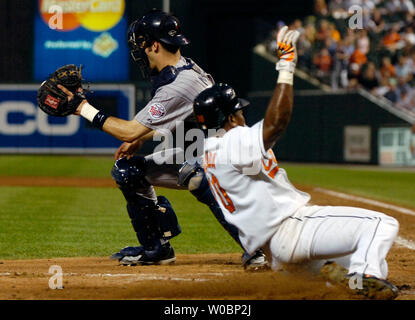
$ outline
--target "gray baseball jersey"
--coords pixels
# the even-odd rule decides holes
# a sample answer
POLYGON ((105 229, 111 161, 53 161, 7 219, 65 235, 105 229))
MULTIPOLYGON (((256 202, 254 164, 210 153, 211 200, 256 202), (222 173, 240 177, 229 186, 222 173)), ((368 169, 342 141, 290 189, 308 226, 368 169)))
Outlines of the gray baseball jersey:
MULTIPOLYGON (((214 84, 212 77, 204 71, 192 61, 194 67, 188 70, 184 70, 179 73, 174 81, 157 89, 153 98, 135 117, 136 120, 145 126, 154 130, 167 129, 171 131, 175 130, 177 121, 184 121, 193 117, 193 101, 200 92, 214 84)), ((185 58, 181 57, 180 61, 175 65, 176 69, 187 64, 185 58)))

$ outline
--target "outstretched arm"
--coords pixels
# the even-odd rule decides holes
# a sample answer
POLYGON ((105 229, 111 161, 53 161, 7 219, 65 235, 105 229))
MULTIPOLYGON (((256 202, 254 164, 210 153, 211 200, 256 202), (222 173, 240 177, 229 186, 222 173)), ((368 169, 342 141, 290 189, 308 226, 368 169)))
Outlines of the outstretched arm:
POLYGON ((143 125, 135 119, 131 120, 125 120, 114 117, 108 117, 103 126, 102 130, 120 140, 126 142, 132 142, 138 139, 142 138, 153 130, 143 125))
POLYGON ((293 80, 296 62, 297 61, 296 48, 295 46, 299 36, 299 31, 288 31, 288 27, 283 27, 278 34, 277 38, 278 46, 278 55, 280 59, 276 66, 279 73, 277 84, 265 115, 263 126, 263 138, 265 150, 272 148, 280 136, 285 132, 291 117, 293 102, 293 80))
MULTIPOLYGON (((126 142, 132 142, 149 134, 153 130, 134 120, 125 120, 110 116, 109 117, 104 114, 90 105, 87 100, 83 100, 78 107, 74 114, 77 115, 81 115, 93 123, 93 125, 120 140, 126 142)), ((57 85, 68 97, 68 102, 73 98, 74 94, 66 88, 61 85, 57 85)))
POLYGON ((293 101, 293 86, 288 84, 281 83, 277 85, 275 89, 267 110, 266 113, 263 125, 263 138, 265 150, 272 148, 278 139, 285 131, 287 127, 291 117, 293 101))

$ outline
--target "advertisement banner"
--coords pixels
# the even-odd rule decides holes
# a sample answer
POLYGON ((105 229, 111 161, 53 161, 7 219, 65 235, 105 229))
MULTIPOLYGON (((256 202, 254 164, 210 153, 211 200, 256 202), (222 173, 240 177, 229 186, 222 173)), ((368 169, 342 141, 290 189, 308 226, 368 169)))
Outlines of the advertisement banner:
POLYGON ((38 9, 35 16, 34 31, 34 77, 36 81, 42 81, 58 68, 67 64, 84 65, 83 77, 89 81, 112 82, 124 81, 129 79, 129 57, 126 34, 128 28, 125 13, 125 0, 38 0, 38 9))
MULTIPOLYGON (((37 105, 36 96, 39 85, 0 85, 0 153, 36 153, 71 154, 107 154, 112 153, 120 146, 121 142, 107 134, 91 126, 90 122, 79 116, 57 117, 47 116, 37 105)), ((133 118, 135 113, 135 87, 131 85, 106 85, 102 84, 92 86, 93 93, 88 101, 93 105, 110 115, 128 120, 133 118)))
POLYGON ((370 126, 345 126, 344 131, 344 160, 354 162, 370 162, 371 152, 371 130, 370 126))

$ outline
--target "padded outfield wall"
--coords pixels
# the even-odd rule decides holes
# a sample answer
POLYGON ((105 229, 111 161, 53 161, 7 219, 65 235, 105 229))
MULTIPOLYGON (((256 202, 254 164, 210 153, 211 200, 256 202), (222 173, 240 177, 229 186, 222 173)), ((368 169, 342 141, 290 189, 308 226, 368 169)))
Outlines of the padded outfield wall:
MULTIPOLYGON (((385 127, 410 128, 410 123, 385 110, 358 93, 345 94, 341 93, 327 93, 320 91, 297 91, 295 95, 293 113, 288 129, 275 148, 276 156, 282 160, 309 162, 341 163, 348 162, 357 162, 375 164, 379 164, 378 145, 378 137, 379 129, 385 127), (361 160, 349 160, 345 157, 347 133, 348 128, 364 129, 360 139, 369 139, 368 147, 355 151, 361 153, 361 160)), ((253 106, 248 113, 249 123, 251 124, 262 118, 270 98, 271 91, 253 92, 248 96, 253 106)))

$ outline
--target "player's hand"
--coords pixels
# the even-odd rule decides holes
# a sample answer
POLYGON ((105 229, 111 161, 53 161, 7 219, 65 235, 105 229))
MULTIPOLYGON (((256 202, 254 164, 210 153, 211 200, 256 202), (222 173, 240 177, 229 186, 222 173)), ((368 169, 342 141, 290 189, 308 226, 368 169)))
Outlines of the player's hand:
POLYGON ((275 68, 279 71, 283 70, 288 72, 294 73, 297 61, 297 55, 296 44, 300 34, 297 30, 288 30, 288 26, 284 26, 278 33, 277 38, 277 56, 279 60, 275 68))
POLYGON ((131 143, 127 142, 125 142, 116 150, 114 159, 117 160, 123 157, 127 157, 127 159, 131 158, 134 154, 134 153, 138 151, 142 145, 143 142, 139 139, 137 139, 137 140, 131 143))
MULTIPOLYGON (((68 102, 69 102, 74 98, 74 94, 66 88, 65 87, 61 85, 57 85, 57 87, 65 93, 68 97, 68 102)), ((79 105, 74 113, 76 115, 80 115, 80 114, 83 104, 85 104, 87 101, 85 98, 79 105)), ((82 88, 79 88, 78 90, 81 94, 82 92, 82 88)))

